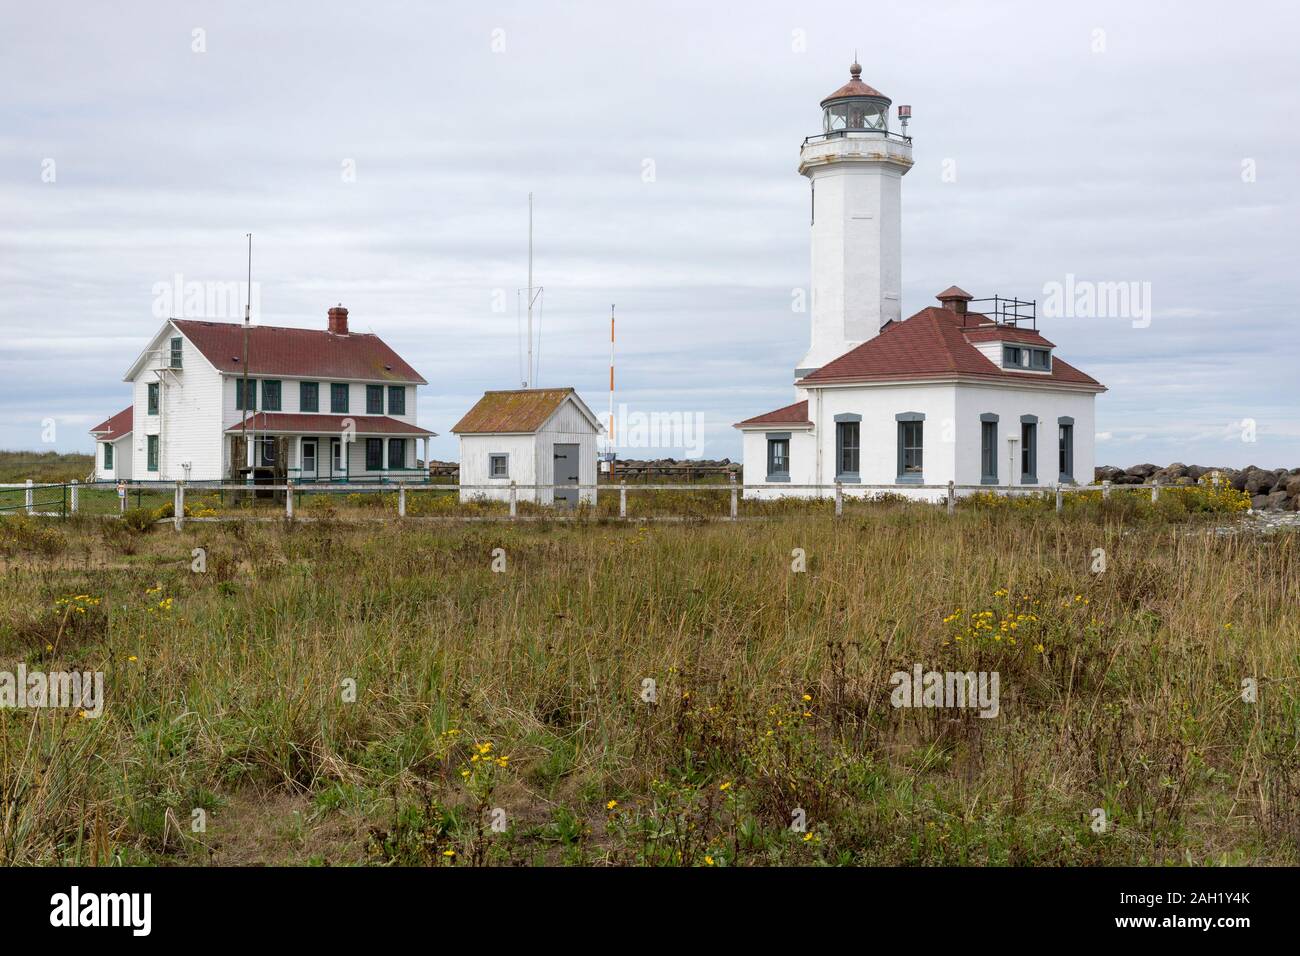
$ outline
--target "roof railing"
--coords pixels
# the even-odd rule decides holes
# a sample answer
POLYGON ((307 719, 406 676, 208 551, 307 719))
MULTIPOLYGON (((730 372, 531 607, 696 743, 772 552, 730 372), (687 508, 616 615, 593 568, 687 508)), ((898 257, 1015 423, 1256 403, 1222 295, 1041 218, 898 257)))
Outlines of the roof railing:
POLYGON ((968 328, 986 324, 990 320, 999 325, 1008 325, 1018 328, 1025 323, 1032 331, 1037 331, 1036 320, 1036 300, 1022 300, 995 295, 991 297, 968 300, 967 309, 963 316, 962 327, 968 328), (987 303, 987 307, 975 308, 975 306, 987 303))
POLYGON ((833 139, 850 137, 873 138, 878 138, 911 146, 912 137, 890 131, 874 129, 842 129, 834 130, 806 137, 803 144, 805 146, 828 141, 833 139))

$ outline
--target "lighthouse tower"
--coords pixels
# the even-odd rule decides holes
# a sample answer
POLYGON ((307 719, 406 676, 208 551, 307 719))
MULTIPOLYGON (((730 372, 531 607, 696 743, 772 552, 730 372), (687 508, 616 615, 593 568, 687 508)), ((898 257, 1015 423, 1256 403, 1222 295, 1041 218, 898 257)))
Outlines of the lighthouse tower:
MULTIPOLYGON (((911 138, 889 130, 890 99, 861 80, 861 66, 855 62, 850 69, 850 81, 820 102, 823 112, 822 133, 806 138, 800 153, 799 173, 809 178, 812 192, 811 202, 812 328, 810 349, 796 369, 796 379, 808 374, 876 335, 884 323, 901 318, 901 178, 912 167, 911 138)), ((911 108, 899 106, 904 132, 911 108)))

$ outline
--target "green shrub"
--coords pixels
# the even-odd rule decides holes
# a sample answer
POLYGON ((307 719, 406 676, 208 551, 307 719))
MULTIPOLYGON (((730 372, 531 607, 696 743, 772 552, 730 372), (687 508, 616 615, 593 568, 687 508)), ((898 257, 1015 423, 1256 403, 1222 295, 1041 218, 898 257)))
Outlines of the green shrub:
MULTIPOLYGON (((122 512, 121 521, 124 526, 137 533, 145 533, 151 529, 160 516, 158 512, 153 509, 142 507, 138 507, 122 512)), ((170 504, 166 507, 170 509, 170 504)))

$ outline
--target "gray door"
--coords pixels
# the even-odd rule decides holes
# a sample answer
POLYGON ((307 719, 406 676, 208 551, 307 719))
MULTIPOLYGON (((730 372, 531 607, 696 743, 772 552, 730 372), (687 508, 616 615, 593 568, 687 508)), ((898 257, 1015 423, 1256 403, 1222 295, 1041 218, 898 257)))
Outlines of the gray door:
POLYGON ((575 508, 578 503, 579 465, 579 444, 557 444, 553 446, 554 472, 553 484, 558 485, 573 485, 573 488, 557 488, 554 493, 554 504, 575 508))

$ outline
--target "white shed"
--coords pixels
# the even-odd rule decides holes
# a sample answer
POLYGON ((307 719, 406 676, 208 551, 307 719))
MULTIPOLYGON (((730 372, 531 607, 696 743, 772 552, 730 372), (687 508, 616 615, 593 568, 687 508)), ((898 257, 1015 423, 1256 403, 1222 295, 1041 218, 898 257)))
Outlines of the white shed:
POLYGON ((560 489, 521 487, 517 491, 518 500, 573 507, 579 503, 596 504, 596 440, 603 427, 573 388, 490 391, 451 429, 460 438, 460 485, 480 487, 461 490, 461 501, 482 497, 492 500, 508 500, 511 482, 518 486, 553 485, 594 486, 586 488, 560 489))

